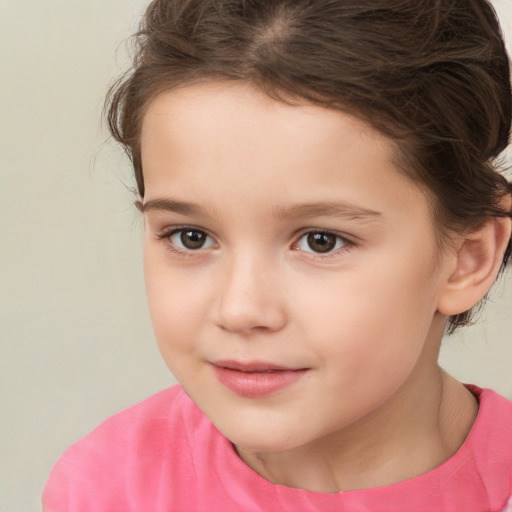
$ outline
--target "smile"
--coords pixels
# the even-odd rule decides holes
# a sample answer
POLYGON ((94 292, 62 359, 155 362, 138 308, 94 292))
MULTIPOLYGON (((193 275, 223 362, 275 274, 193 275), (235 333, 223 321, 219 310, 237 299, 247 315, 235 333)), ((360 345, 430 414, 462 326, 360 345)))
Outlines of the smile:
POLYGON ((267 396, 277 392, 295 383, 307 372, 308 368, 291 368, 273 365, 266 363, 241 363, 233 361, 219 361, 213 363, 213 368, 216 376, 220 383, 238 395, 249 398, 259 398, 267 396))

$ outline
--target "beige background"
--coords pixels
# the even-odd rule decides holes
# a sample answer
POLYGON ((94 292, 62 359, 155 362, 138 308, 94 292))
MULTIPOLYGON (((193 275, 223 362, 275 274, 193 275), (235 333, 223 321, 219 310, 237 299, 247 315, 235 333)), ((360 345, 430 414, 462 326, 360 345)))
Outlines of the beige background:
MULTIPOLYGON (((142 227, 132 203, 130 167, 118 147, 106 141, 106 130, 100 121, 102 99, 110 80, 127 66, 124 40, 133 30, 146 0, 0 0, 0 455, 0 512, 39 511, 39 497, 48 471, 63 449, 111 414, 174 382, 159 356, 152 335, 144 298, 140 242, 142 227)), ((512 399, 512 284, 510 276, 505 290, 497 291, 480 324, 445 342, 442 363, 460 379, 495 388, 512 399)), ((512 0, 495 0, 512 48, 512 0)))

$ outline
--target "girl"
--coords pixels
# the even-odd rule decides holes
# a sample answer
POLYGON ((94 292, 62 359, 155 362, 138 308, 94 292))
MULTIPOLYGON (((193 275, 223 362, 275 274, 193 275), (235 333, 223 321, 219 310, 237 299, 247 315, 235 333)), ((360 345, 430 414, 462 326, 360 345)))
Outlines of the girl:
POLYGON ((439 368, 437 358, 443 334, 469 322, 472 308, 483 299, 507 260, 511 246, 512 188, 492 163, 509 142, 511 99, 508 61, 494 11, 484 0, 154 0, 143 19, 133 71, 114 85, 107 102, 111 132, 132 157, 138 189, 137 206, 145 218, 145 270, 147 293, 156 337, 164 359, 180 383, 107 420, 63 455, 51 473, 42 501, 48 512, 281 511, 381 511, 492 512, 512 510, 512 404, 495 392, 460 383, 439 368))

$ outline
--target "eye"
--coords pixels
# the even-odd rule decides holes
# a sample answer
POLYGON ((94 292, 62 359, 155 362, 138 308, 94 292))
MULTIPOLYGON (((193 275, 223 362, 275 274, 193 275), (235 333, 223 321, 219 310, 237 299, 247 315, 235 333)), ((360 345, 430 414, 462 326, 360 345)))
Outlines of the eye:
POLYGON ((350 242, 339 235, 331 232, 319 231, 313 231, 303 235, 296 244, 296 248, 301 251, 318 253, 321 254, 328 253, 341 248, 349 244, 350 242))
POLYGON ((214 247, 215 243, 213 239, 203 231, 193 228, 184 228, 173 230, 171 234, 167 236, 172 244, 181 250, 188 251, 193 251, 210 247, 214 247))

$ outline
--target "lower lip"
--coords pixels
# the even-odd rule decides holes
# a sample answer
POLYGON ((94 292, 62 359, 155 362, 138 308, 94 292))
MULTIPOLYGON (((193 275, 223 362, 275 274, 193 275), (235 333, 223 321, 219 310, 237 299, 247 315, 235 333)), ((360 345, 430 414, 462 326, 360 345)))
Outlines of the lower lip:
POLYGON ((221 383, 232 391, 241 396, 251 398, 256 398, 268 396, 293 384, 301 378, 307 370, 306 369, 296 370, 279 370, 267 372, 246 372, 223 367, 213 366, 218 379, 221 383))

